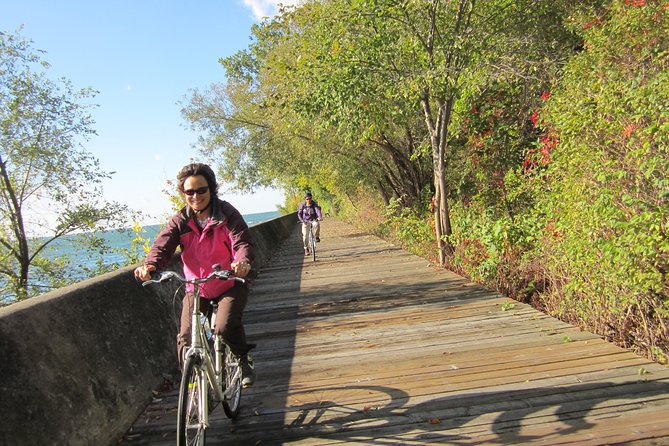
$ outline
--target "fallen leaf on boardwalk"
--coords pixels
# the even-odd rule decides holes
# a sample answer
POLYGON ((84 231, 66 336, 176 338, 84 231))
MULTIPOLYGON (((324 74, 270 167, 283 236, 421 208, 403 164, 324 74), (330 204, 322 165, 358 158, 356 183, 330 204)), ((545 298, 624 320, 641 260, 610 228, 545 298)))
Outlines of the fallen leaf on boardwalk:
POLYGON ((442 423, 440 422, 442 421, 438 418, 430 418, 429 421, 429 423, 434 425, 442 423))

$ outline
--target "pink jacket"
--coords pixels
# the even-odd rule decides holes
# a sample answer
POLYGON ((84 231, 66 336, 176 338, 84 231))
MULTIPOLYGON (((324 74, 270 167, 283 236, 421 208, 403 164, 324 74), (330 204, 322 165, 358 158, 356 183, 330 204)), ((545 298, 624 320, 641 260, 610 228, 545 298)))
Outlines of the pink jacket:
MULTIPOLYGON (((187 206, 169 220, 165 228, 157 235, 152 247, 146 257, 145 264, 155 265, 158 271, 165 268, 179 246, 180 247, 184 276, 188 279, 205 277, 212 272, 214 264, 220 264, 222 269, 230 269, 232 261, 244 261, 252 264, 255 257, 253 241, 249 228, 240 213, 228 202, 220 200, 212 200, 212 216, 206 227, 202 230, 198 227, 191 209, 187 206)), ((208 298, 219 297, 234 285, 233 281, 213 280, 201 285, 201 296, 208 298)), ((187 291, 192 292, 194 287, 189 284, 187 291)))

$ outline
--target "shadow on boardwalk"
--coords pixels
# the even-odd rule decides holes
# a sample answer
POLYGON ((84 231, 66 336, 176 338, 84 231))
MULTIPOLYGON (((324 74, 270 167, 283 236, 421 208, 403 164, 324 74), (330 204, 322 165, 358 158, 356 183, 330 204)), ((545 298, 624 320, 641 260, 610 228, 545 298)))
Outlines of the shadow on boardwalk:
MULTIPOLYGON (((486 392, 434 399, 415 406, 410 405, 410 395, 401 389, 369 386, 323 389, 323 391, 347 392, 352 390, 368 394, 384 394, 391 403, 383 407, 367 406, 361 410, 356 407, 344 407, 333 401, 324 401, 292 409, 300 413, 287 428, 293 435, 283 433, 282 443, 303 438, 306 431, 314 439, 319 437, 323 440, 312 444, 348 442, 367 444, 425 444, 429 443, 475 445, 486 444, 563 443, 559 439, 575 444, 584 444, 594 436, 586 433, 596 425, 588 420, 590 414, 601 416, 604 410, 597 406, 616 404, 616 412, 632 406, 652 407, 652 400, 666 399, 669 392, 669 382, 641 381, 635 383, 603 382, 517 391, 486 392), (542 424, 535 432, 523 432, 525 421, 536 426, 538 420, 542 424), (581 431, 586 435, 576 442, 565 437, 581 431), (457 433, 457 429, 466 429, 467 433, 457 433), (415 433, 419 424, 421 432, 415 433), (331 412, 339 413, 332 418, 331 412)), ((633 420, 626 420, 621 428, 631 432, 610 433, 619 440, 600 438, 596 444, 615 444, 624 438, 628 441, 647 426, 648 421, 642 416, 633 420)), ((666 410, 666 400, 663 408, 657 407, 653 424, 659 433, 666 432, 666 415, 660 411, 666 410)), ((272 444, 263 440, 263 435, 254 444, 272 444)), ((257 436, 252 435, 245 437, 249 440, 257 436)), ((658 439, 658 444, 667 444, 658 439)))
MULTIPOLYGON (((603 340, 469 282, 449 272, 429 267, 426 261, 368 235, 361 234, 341 222, 326 219, 316 263, 302 255, 298 230, 275 254, 258 278, 246 316, 247 333, 259 345, 255 356, 259 377, 256 385, 244 393, 240 417, 228 421, 220 409, 214 410, 206 442, 213 444, 256 445, 285 444, 298 445, 547 444, 599 445, 610 444, 666 444, 669 440, 669 373, 667 369, 616 347, 603 340)), ((176 390, 172 388, 161 393, 125 436, 123 444, 175 444, 176 390)))

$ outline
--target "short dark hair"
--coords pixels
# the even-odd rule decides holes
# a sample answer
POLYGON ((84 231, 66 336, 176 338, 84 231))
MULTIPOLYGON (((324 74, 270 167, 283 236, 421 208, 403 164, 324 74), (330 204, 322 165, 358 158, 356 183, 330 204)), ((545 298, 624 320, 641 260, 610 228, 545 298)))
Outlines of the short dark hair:
POLYGON ((312 194, 309 192, 307 192, 304 197, 305 198, 312 198, 312 194))
POLYGON ((218 187, 215 174, 213 170, 209 165, 202 163, 192 163, 181 168, 177 175, 177 187, 180 193, 184 194, 184 182, 188 177, 200 175, 204 177, 208 185, 211 196, 212 199, 217 197, 218 187))

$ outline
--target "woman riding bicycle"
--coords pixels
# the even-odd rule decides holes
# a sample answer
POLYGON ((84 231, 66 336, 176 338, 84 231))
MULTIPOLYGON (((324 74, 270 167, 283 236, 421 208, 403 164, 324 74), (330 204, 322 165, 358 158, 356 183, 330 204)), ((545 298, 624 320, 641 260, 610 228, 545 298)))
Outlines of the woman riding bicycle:
POLYGON ((313 229, 314 235, 316 242, 320 242, 320 226, 319 222, 322 221, 322 215, 320 207, 313 198, 311 193, 307 192, 304 197, 305 202, 300 205, 298 209, 298 218, 302 225, 302 230, 304 250, 305 255, 310 255, 309 246, 309 224, 311 224, 313 229))
MULTIPOLYGON (((143 265, 135 269, 134 275, 143 281, 149 280, 151 271, 164 270, 176 250, 180 246, 184 277, 188 279, 204 277, 213 271, 212 266, 217 263, 223 269, 232 269, 237 277, 243 278, 248 274, 255 256, 251 233, 240 213, 229 203, 218 198, 218 188, 213 170, 207 164, 193 163, 182 168, 177 175, 177 186, 187 205, 171 218, 164 229, 157 235, 143 265)), ((249 351, 254 346, 247 343, 242 319, 243 311, 247 303, 249 291, 247 285, 236 282, 215 280, 202 284, 200 305, 203 313, 210 315, 213 301, 218 301, 214 331, 221 335, 233 353, 241 357, 242 383, 246 388, 255 382, 255 373, 249 351)), ((190 339, 191 314, 194 296, 192 287, 187 289, 182 308, 180 331, 177 337, 177 348, 180 364, 183 357, 183 352, 190 339)))

